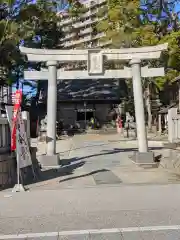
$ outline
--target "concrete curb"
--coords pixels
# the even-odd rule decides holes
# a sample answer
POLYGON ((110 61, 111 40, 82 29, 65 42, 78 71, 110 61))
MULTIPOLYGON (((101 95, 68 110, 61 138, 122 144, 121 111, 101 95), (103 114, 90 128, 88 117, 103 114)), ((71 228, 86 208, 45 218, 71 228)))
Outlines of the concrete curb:
POLYGON ((3 239, 3 240, 8 239, 32 239, 45 239, 49 237, 54 237, 52 238, 58 240, 59 237, 78 236, 84 236, 86 239, 86 236, 91 236, 91 234, 105 234, 122 233, 126 233, 130 232, 130 233, 134 232, 161 231, 165 231, 169 230, 170 231, 174 230, 178 230, 180 229, 180 225, 171 225, 167 226, 155 226, 135 227, 120 228, 100 229, 94 229, 80 230, 68 231, 54 232, 34 233, 11 235, 0 235, 0 240, 3 239))
MULTIPOLYGON (((155 145, 160 147, 164 147, 164 145, 168 142, 164 141, 150 140, 148 140, 148 146, 151 145, 155 145)), ((137 140, 126 140, 128 141, 123 141, 124 143, 129 144, 134 144, 135 145, 136 144, 137 146, 138 142, 137 140)))

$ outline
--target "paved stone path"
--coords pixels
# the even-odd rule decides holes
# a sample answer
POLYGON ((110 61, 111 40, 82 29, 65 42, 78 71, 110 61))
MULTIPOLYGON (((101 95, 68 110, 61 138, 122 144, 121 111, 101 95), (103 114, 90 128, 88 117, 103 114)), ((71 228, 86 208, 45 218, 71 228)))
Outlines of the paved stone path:
MULTIPOLYGON (((137 141, 133 140, 121 139, 118 134, 104 135, 90 134, 92 135, 77 135, 71 138, 64 140, 57 141, 57 152, 59 152, 63 167, 58 173, 51 170, 43 171, 43 181, 29 186, 30 187, 36 187, 44 189, 74 188, 81 187, 88 187, 106 184, 112 185, 117 184, 149 184, 160 183, 164 184, 169 183, 175 183, 180 182, 180 178, 176 174, 170 173, 161 168, 147 168, 145 169, 132 163, 131 158, 133 151, 137 149, 137 141)), ((158 154, 164 154, 165 150, 162 148, 163 144, 159 141, 149 141, 149 145, 150 149, 158 154)), ((39 150, 38 154, 42 154, 45 153, 45 144, 41 143, 38 146, 39 150)))
MULTIPOLYGON (((175 240, 180 239, 180 209, 179 205, 180 193, 180 188, 179 184, 164 184, 169 183, 179 183, 178 176, 171 174, 160 168, 154 168, 146 169, 135 166, 131 161, 130 157, 137 146, 136 141, 120 141, 118 135, 88 135, 84 136, 78 136, 57 142, 57 146, 62 162, 63 167, 57 172, 50 170, 43 171, 41 182, 29 185, 30 192, 18 193, 0 192, 0 239, 47 240, 85 240, 94 240, 98 239, 107 240, 175 240), (157 183, 162 183, 162 185, 152 185, 157 183), (131 186, 138 183, 142 185, 131 186)), ((149 144, 153 151, 160 154, 164 151, 160 142, 150 142, 149 144)), ((45 146, 41 143, 39 146, 39 154, 45 153, 45 146)))

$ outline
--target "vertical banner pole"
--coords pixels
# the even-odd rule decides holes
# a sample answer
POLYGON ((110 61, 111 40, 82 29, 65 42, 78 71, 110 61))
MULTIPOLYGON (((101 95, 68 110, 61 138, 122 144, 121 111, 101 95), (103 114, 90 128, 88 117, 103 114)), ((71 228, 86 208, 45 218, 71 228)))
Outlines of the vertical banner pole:
MULTIPOLYGON (((24 192, 25 190, 22 184, 20 184, 20 160, 19 156, 20 158, 19 153, 19 130, 17 126, 19 125, 16 122, 16 127, 15 125, 16 129, 16 155, 17 171, 17 183, 12 190, 12 192, 24 192)), ((17 118, 18 118, 19 118, 20 115, 18 113, 17 118)), ((18 119, 17 120, 18 123, 18 119)))
POLYGON ((12 151, 16 151, 16 158, 17 170, 16 168, 17 176, 17 182, 12 191, 14 192, 18 192, 25 191, 23 184, 22 172, 21 169, 31 166, 32 168, 33 177, 36 178, 36 177, 32 162, 30 150, 29 151, 30 146, 29 142, 27 138, 27 135, 25 127, 25 123, 24 123, 21 110, 22 92, 21 90, 17 90, 15 96, 15 102, 13 107, 9 109, 7 106, 6 109, 10 126, 11 132, 11 149, 12 151))
POLYGON ((19 151, 18 137, 18 131, 16 128, 16 154, 17 168, 17 184, 20 185, 20 163, 19 156, 19 152, 18 149, 19 151))

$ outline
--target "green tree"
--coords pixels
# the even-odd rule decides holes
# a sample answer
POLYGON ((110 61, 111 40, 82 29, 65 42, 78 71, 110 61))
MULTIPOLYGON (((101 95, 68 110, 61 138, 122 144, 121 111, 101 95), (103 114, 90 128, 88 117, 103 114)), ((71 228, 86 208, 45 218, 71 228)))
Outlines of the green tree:
POLYGON ((167 76, 153 79, 146 79, 143 86, 145 99, 148 115, 148 125, 150 129, 152 116, 151 109, 151 98, 164 91, 167 84, 171 84, 172 79, 179 74, 180 69, 179 68, 180 64, 179 60, 180 54, 180 48, 179 44, 180 34, 179 28, 180 24, 178 14, 174 12, 176 0, 169 1, 149 0, 140 1, 116 0, 108 0, 108 8, 100 9, 99 16, 102 17, 107 13, 107 17, 98 23, 97 27, 98 31, 103 31, 107 34, 102 41, 112 40, 111 47, 136 47, 157 45, 165 42, 169 43, 169 49, 164 53, 159 61, 150 60, 142 63, 146 65, 147 64, 151 67, 156 67, 165 66, 166 75, 167 76))
POLYGON ((102 31, 106 33, 106 36, 101 40, 104 41, 111 40, 112 42, 111 46, 114 47, 123 47, 121 46, 129 47, 134 45, 134 41, 137 37, 136 29, 139 28, 141 19, 140 19, 139 15, 140 11, 139 2, 138 0, 131 1, 125 0, 108 0, 108 7, 105 6, 104 8, 100 9, 99 14, 98 14, 101 20, 102 19, 97 26, 98 31, 102 31))
MULTIPOLYGON (((32 63, 28 63, 24 57, 20 54, 18 46, 21 43, 28 47, 37 48, 45 48, 49 49, 60 48, 60 38, 62 35, 61 27, 59 25, 60 19, 57 13, 59 1, 53 0, 46 1, 42 0, 37 0, 35 4, 30 0, 23 0, 19 1, 15 0, 0 0, 0 64, 1 80, 9 84, 13 82, 17 82, 17 86, 19 85, 18 82, 20 78, 23 78, 23 73, 24 69, 29 67, 34 68, 38 70, 43 64, 32 63)), ((78 11, 80 5, 78 1, 69 1, 71 13, 75 15, 78 11)), ((37 86, 38 89, 36 99, 38 99, 39 93, 43 82, 39 82, 37 86)), ((25 84, 29 85, 29 82, 25 82, 25 84)))
MULTIPOLYGON (((28 1, 22 1, 18 2, 14 0, 1 0, 0 3, 0 67, 4 69, 5 73, 3 76, 1 74, 1 80, 5 80, 9 79, 9 75, 16 64, 18 62, 21 60, 21 56, 17 47, 17 45, 24 36, 25 31, 22 25, 18 24, 17 19, 18 14, 19 10, 20 9, 26 4, 28 4, 28 1)), ((28 32, 25 33, 28 34, 28 32)))
MULTIPOLYGON (((31 30, 32 28, 32 34, 24 38, 24 45, 27 47, 36 48, 55 49, 59 48, 60 41, 59 41, 62 36, 62 32, 61 29, 58 24, 60 20, 57 14, 57 1, 46 1, 38 0, 35 4, 31 4, 27 5, 20 11, 19 16, 19 21, 23 21, 31 30)), ((35 98, 37 103, 37 100, 38 102, 40 92, 45 83, 44 81, 38 81, 37 84, 37 93, 35 98)), ((29 63, 25 65, 36 70, 40 70, 41 67, 45 67, 43 63, 29 63)))

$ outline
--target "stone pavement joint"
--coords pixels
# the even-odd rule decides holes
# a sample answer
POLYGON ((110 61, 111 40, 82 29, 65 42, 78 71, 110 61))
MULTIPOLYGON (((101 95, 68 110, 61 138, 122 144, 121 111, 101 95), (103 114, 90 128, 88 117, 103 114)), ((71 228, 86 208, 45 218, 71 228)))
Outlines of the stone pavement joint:
POLYGON ((35 233, 22 234, 12 235, 0 235, 0 240, 13 239, 31 239, 29 238, 37 239, 50 237, 54 237, 56 238, 53 238, 58 240, 59 237, 65 237, 72 236, 77 235, 75 236, 89 235, 89 236, 97 234, 102 234, 121 233, 125 233, 144 232, 152 232, 174 230, 180 230, 180 225, 171 225, 169 226, 157 226, 137 227, 118 228, 104 229, 97 229, 81 230, 67 231, 55 232, 35 233))
MULTIPOLYGON (((28 185, 29 189, 33 190, 38 188, 43 190, 48 189, 77 188, 101 185, 104 184, 150 184, 154 183, 165 184, 180 182, 178 175, 172 173, 161 167, 161 163, 159 166, 151 168, 136 166, 132 162, 131 156, 133 155, 133 152, 137 150, 137 140, 128 139, 122 139, 118 134, 104 135, 97 135, 76 135, 67 139, 57 141, 57 151, 63 164, 61 171, 57 174, 51 171, 46 171, 42 172, 42 177, 39 182, 28 185)), ((166 150, 163 146, 163 141, 149 141, 149 147, 154 153, 162 155, 166 154, 166 150)), ((38 155, 45 154, 45 150, 46 148, 44 143, 38 143, 38 155)))

